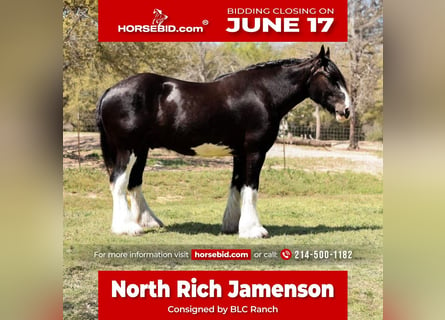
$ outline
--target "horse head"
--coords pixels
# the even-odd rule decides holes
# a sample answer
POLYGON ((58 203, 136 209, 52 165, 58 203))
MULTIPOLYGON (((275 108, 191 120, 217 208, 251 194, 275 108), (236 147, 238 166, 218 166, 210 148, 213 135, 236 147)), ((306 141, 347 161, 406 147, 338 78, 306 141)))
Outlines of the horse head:
POLYGON ((342 122, 348 120, 350 113, 350 106, 351 102, 344 77, 338 68, 330 58, 330 52, 329 47, 326 52, 323 45, 319 53, 313 60, 311 71, 311 77, 309 78, 308 85, 309 96, 312 100, 321 105, 331 113, 335 115, 337 121, 342 122))

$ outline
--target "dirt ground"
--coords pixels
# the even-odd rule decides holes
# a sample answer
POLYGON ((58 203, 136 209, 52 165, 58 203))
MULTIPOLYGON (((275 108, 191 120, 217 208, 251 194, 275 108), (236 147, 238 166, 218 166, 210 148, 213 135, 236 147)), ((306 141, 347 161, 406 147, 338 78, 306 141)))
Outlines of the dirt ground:
MULTIPOLYGON (((342 165, 342 161, 336 161, 336 171, 344 171, 348 170, 369 173, 376 175, 383 175, 383 144, 378 142, 359 142, 360 150, 356 151, 347 151, 347 142, 341 143, 333 142, 331 147, 320 147, 306 146, 284 145, 286 158, 305 158, 346 159, 347 165, 342 165)), ((91 167, 104 168, 101 155, 99 137, 99 133, 80 133, 79 140, 77 133, 67 132, 63 132, 63 168, 72 168, 79 167, 79 153, 81 167, 91 167)), ((147 166, 146 170, 158 170, 167 169, 162 163, 166 161, 170 163, 180 163, 182 168, 186 168, 192 170, 198 170, 203 167, 220 168, 231 168, 232 162, 231 157, 211 158, 204 158, 184 156, 178 154, 174 152, 163 149, 155 149, 150 151, 149 158, 155 160, 154 165, 147 166)), ((283 158, 283 144, 275 144, 269 151, 267 155, 268 158, 283 158)), ((326 168, 319 166, 316 170, 323 171, 332 170, 332 167, 326 168)))
MULTIPOLYGON (((379 176, 383 175, 383 144, 376 142, 367 142, 363 141, 359 143, 360 150, 356 151, 347 150, 348 146, 348 142, 340 143, 332 142, 332 147, 321 147, 286 145, 284 145, 286 158, 312 158, 339 159, 340 161, 335 162, 336 171, 345 171, 350 170, 356 172, 370 173, 379 176), (349 160, 344 164, 341 159, 349 160)), ((283 144, 275 144, 268 152, 267 157, 283 157, 283 144)), ((316 171, 332 171, 332 166, 325 167, 319 166, 316 171)))

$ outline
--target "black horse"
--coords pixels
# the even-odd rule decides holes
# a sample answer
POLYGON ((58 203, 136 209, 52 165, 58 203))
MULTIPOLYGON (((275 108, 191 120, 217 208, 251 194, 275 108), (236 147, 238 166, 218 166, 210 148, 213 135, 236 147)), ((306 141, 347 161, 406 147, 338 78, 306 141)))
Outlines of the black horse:
POLYGON ((106 91, 97 103, 97 124, 100 131, 103 156, 109 174, 113 203, 112 232, 120 234, 141 234, 144 227, 159 227, 164 225, 150 210, 141 191, 143 173, 149 149, 163 147, 185 155, 220 156, 233 155, 233 172, 229 197, 223 218, 222 231, 226 233, 237 233, 244 238, 258 238, 268 236, 268 232, 260 223, 256 208, 260 172, 267 152, 275 141, 279 128, 280 120, 295 106, 308 97, 335 115, 339 122, 348 119, 350 101, 344 77, 322 46, 318 55, 305 59, 290 59, 268 62, 251 66, 243 70, 218 77, 215 81, 206 83, 187 82, 151 73, 138 74, 120 82, 106 91), (126 200, 127 189, 130 196, 131 210, 126 200))

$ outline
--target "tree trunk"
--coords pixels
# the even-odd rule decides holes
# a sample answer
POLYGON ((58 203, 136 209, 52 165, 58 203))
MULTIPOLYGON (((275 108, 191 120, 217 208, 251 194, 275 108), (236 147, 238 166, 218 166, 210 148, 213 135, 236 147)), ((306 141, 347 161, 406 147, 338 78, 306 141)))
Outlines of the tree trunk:
POLYGON ((357 122, 356 119, 355 115, 352 115, 350 119, 350 126, 349 143, 348 150, 359 150, 358 139, 357 140, 356 127, 357 129, 356 122, 357 122))
POLYGON ((357 136, 356 131, 358 119, 357 120, 356 106, 355 104, 357 99, 358 83, 356 77, 353 77, 351 85, 351 108, 350 112, 351 112, 349 123, 350 128, 349 139, 349 143, 348 150, 358 150, 359 148, 357 136))
POLYGON ((350 110, 350 118, 349 123, 350 127, 349 142, 348 150, 357 150, 359 149, 357 136, 355 131, 356 131, 358 119, 357 118, 357 112, 358 94, 360 86, 360 67, 359 69, 360 61, 360 50, 351 52, 351 69, 352 73, 351 77, 350 94, 351 103, 350 110))
POLYGON ((316 135, 315 139, 318 140, 320 140, 321 126, 320 111, 319 113, 320 107, 317 103, 316 105, 315 113, 316 123, 316 135))

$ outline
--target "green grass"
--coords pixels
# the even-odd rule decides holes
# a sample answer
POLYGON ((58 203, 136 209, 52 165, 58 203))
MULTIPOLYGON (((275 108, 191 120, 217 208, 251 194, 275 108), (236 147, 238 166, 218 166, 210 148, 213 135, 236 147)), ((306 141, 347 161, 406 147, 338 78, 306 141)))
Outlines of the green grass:
MULTIPOLYGON (((239 239, 237 235, 225 235, 220 233, 222 217, 227 198, 231 173, 229 169, 203 168, 196 170, 166 170, 145 172, 143 190, 149 205, 166 226, 161 229, 148 231, 140 237, 115 236, 110 232, 112 205, 107 176, 104 170, 94 169, 68 169, 64 171, 64 315, 66 319, 97 319, 97 270, 103 269, 134 270, 302 270, 349 270, 349 319, 382 319, 382 292, 383 272, 382 268, 383 218, 382 183, 381 177, 350 172, 344 173, 272 169, 277 160, 272 159, 267 162, 262 173, 258 207, 261 221, 271 236, 267 239, 239 239), (351 261, 299 262, 278 259, 258 262, 250 261, 237 263, 220 261, 214 263, 204 262, 159 261, 151 263, 143 263, 131 261, 105 262, 92 258, 93 250, 113 250, 117 248, 141 248, 146 250, 160 248, 198 248, 204 246, 252 248, 253 251, 305 248, 341 248, 354 250, 355 259, 351 261)), ((187 165, 179 161, 162 164, 174 168, 187 165)), ((313 165, 325 161, 321 159, 315 159, 313 165)))

